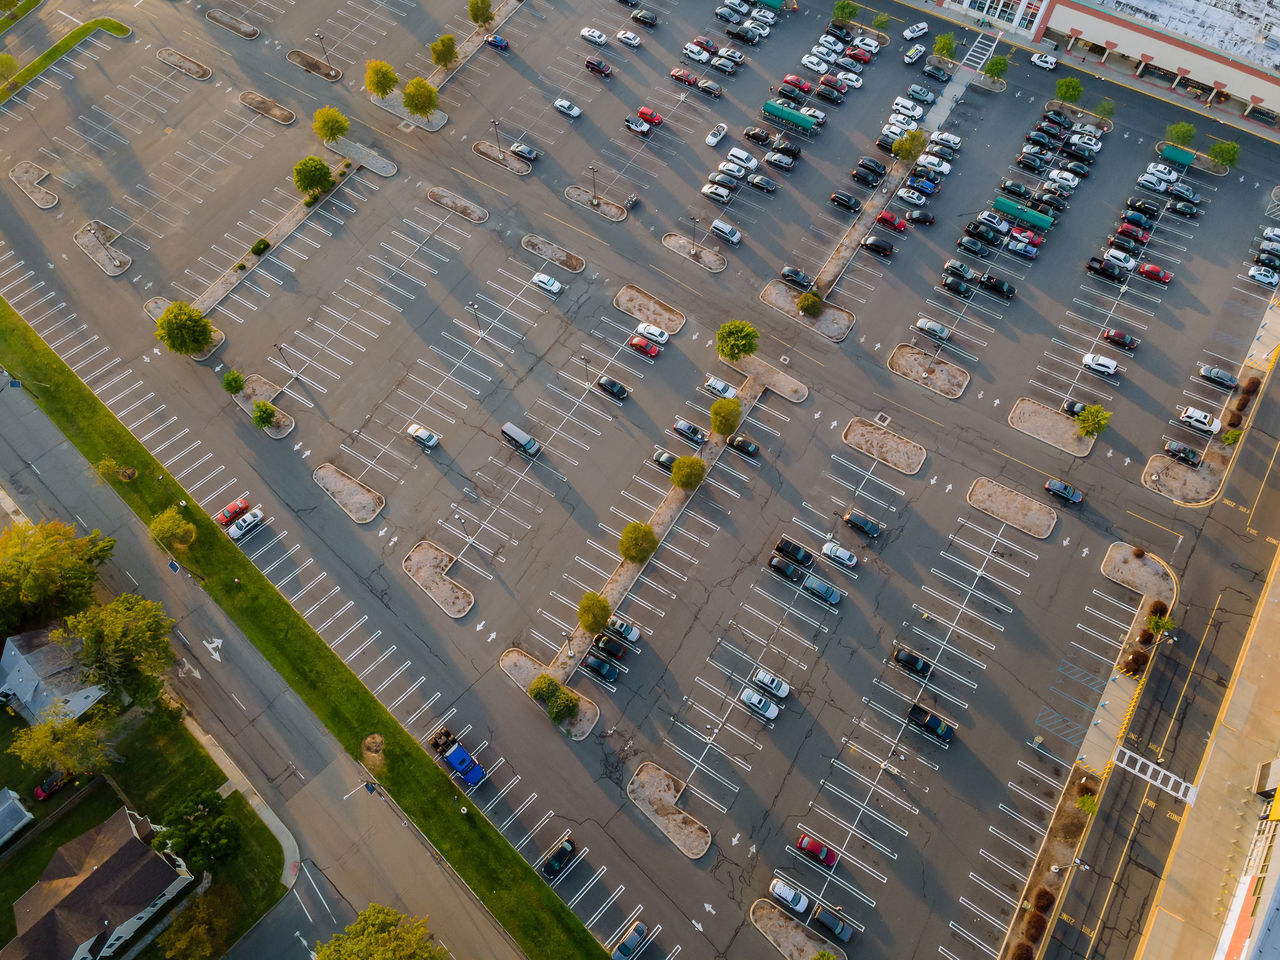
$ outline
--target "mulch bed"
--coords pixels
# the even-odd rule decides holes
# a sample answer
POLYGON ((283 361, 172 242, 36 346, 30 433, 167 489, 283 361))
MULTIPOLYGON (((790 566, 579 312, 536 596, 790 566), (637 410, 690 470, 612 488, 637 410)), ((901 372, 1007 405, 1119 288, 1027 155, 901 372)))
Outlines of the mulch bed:
POLYGON ((628 796, 663 833, 689 858, 695 860, 704 855, 711 846, 710 829, 686 812, 677 807, 676 803, 685 784, 665 770, 650 762, 643 762, 626 786, 628 796))
POLYGON ((964 368, 905 343, 900 343, 894 349, 887 362, 888 369, 900 376, 918 383, 948 399, 957 399, 962 395, 970 380, 970 374, 964 368))
POLYGON ((240 102, 283 125, 292 124, 296 118, 296 114, 276 101, 261 94, 253 91, 246 91, 239 96, 240 102))
POLYGON ((1153 455, 1143 468, 1142 482, 1145 487, 1173 500, 1184 503, 1203 504, 1213 499, 1221 488, 1231 459, 1230 449, 1215 441, 1210 444, 1199 467, 1193 467, 1163 454, 1153 455))
POLYGON ((169 47, 162 47, 156 53, 157 58, 162 62, 177 69, 196 80, 201 81, 208 80, 212 75, 212 70, 207 66, 169 47))
POLYGON ((313 472, 313 480, 356 523, 363 524, 372 522, 385 505, 385 497, 372 488, 344 472, 331 463, 322 463, 313 472))
POLYGON ((415 545, 402 562, 402 568, 410 577, 449 617, 457 619, 466 615, 474 604, 474 596, 465 588, 448 577, 447 573, 457 558, 432 542, 424 540, 415 545))
POLYGON ((58 196, 39 182, 49 175, 49 171, 33 162, 24 160, 17 163, 9 172, 10 179, 41 209, 50 209, 58 203, 58 196))
POLYGON ((486 209, 462 197, 443 187, 430 187, 427 192, 427 198, 433 202, 451 211, 463 216, 472 222, 477 224, 485 222, 488 218, 489 214, 486 209))
POLYGON ((759 295, 760 301, 833 342, 841 342, 846 338, 856 322, 856 316, 851 312, 824 302, 820 314, 816 317, 810 317, 800 312, 797 305, 801 293, 779 280, 771 280, 759 295))
POLYGON ((343 74, 341 69, 333 67, 323 59, 301 50, 293 49, 287 55, 287 59, 292 63, 300 67, 310 73, 330 82, 336 82, 342 79, 343 74))
POLYGON ((255 39, 259 34, 258 28, 238 18, 223 10, 213 9, 206 12, 206 19, 215 24, 221 26, 245 39, 255 39))
POLYGON ((532 164, 508 150, 502 150, 495 144, 485 141, 473 141, 472 150, 475 154, 519 176, 527 176, 532 170, 532 164))
POLYGON ((1008 422, 1013 428, 1074 456, 1081 457, 1087 456, 1093 447, 1096 437, 1081 437, 1075 419, 1060 411, 1026 397, 1022 397, 1015 402, 1008 416, 1008 422))
POLYGON ((846 957, 844 951, 818 934, 815 930, 807 926, 799 919, 789 914, 779 905, 770 900, 762 898, 754 902, 749 913, 752 923, 787 960, 813 960, 822 951, 829 952, 841 960, 846 957))
POLYGON ((923 445, 907 439, 866 418, 856 417, 850 420, 842 435, 842 439, 847 445, 864 453, 907 475, 915 475, 924 464, 927 454, 923 445))
POLYGON ((633 284, 626 283, 613 298, 614 307, 631 316, 638 321, 655 325, 671 335, 678 333, 686 322, 685 314, 653 295, 633 284))
POLYGON ((1134 556, 1134 545, 1116 541, 1109 547, 1101 565, 1101 572, 1108 578, 1143 595, 1162 600, 1171 610, 1176 599, 1177 589, 1176 581, 1167 566, 1156 557, 1146 552, 1141 558, 1134 556))
POLYGON ((967 502, 973 507, 1038 539, 1045 539, 1051 535, 1057 519, 1057 512, 1049 506, 986 477, 978 477, 972 484, 966 496, 967 502))
POLYGON ((551 261, 563 268, 573 273, 581 273, 585 266, 586 261, 581 257, 569 251, 550 240, 534 234, 527 234, 522 237, 521 242, 522 247, 535 255, 551 261))
POLYGON ((695 243, 682 235, 675 233, 668 233, 663 236, 661 241, 664 247, 682 256, 711 273, 718 273, 727 268, 727 260, 724 256, 709 248, 695 243))
POLYGON ((593 194, 588 188, 575 184, 571 184, 564 190, 564 195, 569 201, 589 209, 603 217, 615 222, 619 222, 627 218, 626 208, 622 205, 596 194, 597 204, 592 204, 593 194))

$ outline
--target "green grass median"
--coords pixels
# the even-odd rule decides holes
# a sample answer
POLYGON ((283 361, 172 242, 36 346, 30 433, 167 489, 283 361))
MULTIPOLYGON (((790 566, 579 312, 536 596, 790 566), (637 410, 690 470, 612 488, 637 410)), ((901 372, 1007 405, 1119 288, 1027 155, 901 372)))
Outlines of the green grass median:
POLYGON ((23 17, 43 1, 41 0, 23 0, 16 8, 7 15, 0 18, 0 35, 2 35, 17 24, 23 17))
MULTIPOLYGON (((482 814, 458 790, 448 776, 341 661, 207 514, 190 506, 184 512, 197 529, 196 539, 179 559, 354 758, 360 759, 362 739, 374 732, 383 735, 386 766, 379 780, 509 933, 530 960, 600 959, 605 954, 596 939, 482 814)), ((111 478, 112 487, 144 522, 187 496, 175 480, 2 298, 0 298, 0 361, 92 465, 108 457, 138 473, 131 482, 111 478)))
POLYGON ((0 105, 85 38, 100 29, 114 36, 123 38, 130 35, 131 29, 120 22, 111 18, 98 18, 78 26, 29 64, 23 67, 6 83, 0 86, 0 105))

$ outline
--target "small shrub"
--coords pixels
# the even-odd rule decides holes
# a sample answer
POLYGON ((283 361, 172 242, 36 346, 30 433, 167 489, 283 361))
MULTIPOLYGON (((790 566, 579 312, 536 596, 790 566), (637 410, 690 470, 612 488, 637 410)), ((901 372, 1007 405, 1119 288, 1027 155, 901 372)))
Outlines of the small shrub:
POLYGON ((243 391, 245 385, 243 376, 237 371, 233 369, 228 371, 223 375, 222 382, 223 389, 232 395, 237 395, 243 391))
POLYGON ((1233 446, 1239 441, 1242 435, 1242 431, 1238 429, 1229 429, 1222 434, 1222 442, 1228 446, 1233 446))
POLYGON ((1150 644, 1154 639, 1154 633, 1149 629, 1143 629, 1138 636, 1138 642, 1145 646, 1150 644))
POLYGON ((1053 893, 1046 889, 1041 888, 1037 890, 1033 898, 1033 907, 1038 912, 1046 914, 1051 910, 1056 900, 1056 898, 1053 893))
POLYGON ((822 305, 822 300, 814 291, 808 291, 801 296, 797 302, 797 309, 802 313, 810 317, 816 317, 821 313, 822 305))
POLYGON ((1145 558, 1145 549, 1140 547, 1134 547, 1132 551, 1132 556, 1137 559, 1145 558))
POLYGON ((725 435, 732 434, 740 425, 743 415, 742 403, 736 398, 722 398, 713 402, 710 409, 710 416, 711 428, 714 433, 725 435))
POLYGON ((98 475, 96 482, 99 485, 107 483, 111 480, 119 477, 120 473, 120 464, 114 459, 110 457, 105 457, 97 463, 95 468, 98 475))
POLYGON ((238 271, 242 271, 246 269, 246 264, 242 262, 237 264, 235 269, 238 271))
POLYGON ((1016 944, 1010 954, 1010 960, 1034 960, 1035 956, 1035 951, 1033 947, 1024 941, 1016 944))
POLYGON ((306 197, 303 201, 303 205, 308 208, 314 205, 318 198, 314 195, 306 197))
POLYGON ((1151 615, 1158 616, 1163 616, 1168 613, 1168 606, 1163 600, 1157 600, 1152 603, 1149 611, 1151 615))
POLYGON ((260 238, 251 246, 251 253, 256 256, 260 256, 270 248, 271 244, 266 238, 260 238))
POLYGON ((1037 912, 1031 912, 1026 918, 1024 926, 1024 934, 1029 942, 1033 944, 1039 943, 1047 929, 1048 921, 1044 914, 1037 912))
POLYGON ((1243 420, 1242 414, 1237 411, 1231 411, 1227 413, 1225 424, 1229 428, 1237 428, 1242 424, 1243 420))
POLYGON ((1261 381, 1259 377, 1254 376, 1246 380, 1242 386, 1240 391, 1247 396, 1252 396, 1258 391, 1261 381))
POLYGON ((561 689, 560 684, 548 674, 542 673, 530 684, 529 695, 535 700, 545 705, 551 702, 561 689))
POLYGON ((579 712, 580 697, 577 693, 568 688, 561 687, 548 706, 548 715, 553 722, 558 723, 576 717, 579 712))
POLYGON ((1130 674, 1137 675, 1141 674, 1149 661, 1150 655, 1147 651, 1142 650, 1138 650, 1129 654, 1126 658, 1123 665, 1123 669, 1130 674))
POLYGON ((252 420, 257 429, 263 430, 272 427, 276 424, 277 410, 271 403, 263 400, 256 400, 253 405, 252 420))
POLYGON ((1254 397, 1242 394, 1236 398, 1235 406, 1235 410, 1243 413, 1247 408, 1254 397))

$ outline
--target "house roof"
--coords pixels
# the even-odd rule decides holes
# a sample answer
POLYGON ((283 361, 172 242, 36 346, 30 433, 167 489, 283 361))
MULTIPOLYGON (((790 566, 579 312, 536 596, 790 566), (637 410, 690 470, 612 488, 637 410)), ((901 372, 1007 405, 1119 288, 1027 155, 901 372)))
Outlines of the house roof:
POLYGON ((8 788, 0 788, 0 845, 4 844, 28 822, 33 819, 33 815, 23 805, 18 794, 8 788))
POLYGON ((99 687, 86 684, 80 668, 67 650, 49 640, 48 631, 41 629, 7 638, 0 660, 0 687, 11 690, 32 715, 37 717, 56 702, 67 700, 83 692, 95 692, 97 696, 81 697, 82 703, 73 713, 77 715, 102 696, 104 691, 99 687))
POLYGON ((123 807, 104 822, 58 848, 39 880, 13 905, 18 935, 0 951, 0 960, 61 960, 74 955, 80 945, 98 937, 103 942, 120 924, 139 913, 170 887, 181 874, 162 856, 148 845, 154 833, 149 821, 123 807))

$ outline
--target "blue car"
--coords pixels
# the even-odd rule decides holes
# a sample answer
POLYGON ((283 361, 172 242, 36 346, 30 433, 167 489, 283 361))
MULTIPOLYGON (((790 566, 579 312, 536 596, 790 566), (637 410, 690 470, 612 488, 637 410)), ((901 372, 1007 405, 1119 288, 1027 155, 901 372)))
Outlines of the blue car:
POLYGON ((1033 260, 1037 258, 1039 248, 1023 241, 1008 241, 1005 247, 1006 251, 1029 260, 1033 260))
POLYGON ((485 36, 485 43, 494 48, 500 50, 505 50, 509 48, 509 43, 499 35, 495 34, 490 34, 485 36))
POLYGON ((933 195, 938 187, 934 183, 924 178, 918 177, 912 177, 907 179, 907 186, 927 196, 933 195))

